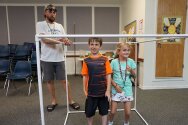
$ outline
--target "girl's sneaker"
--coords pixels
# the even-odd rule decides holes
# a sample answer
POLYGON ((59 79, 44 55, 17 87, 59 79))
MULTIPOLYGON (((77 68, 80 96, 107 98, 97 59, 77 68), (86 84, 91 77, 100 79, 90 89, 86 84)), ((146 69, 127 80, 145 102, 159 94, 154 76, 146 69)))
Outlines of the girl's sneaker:
POLYGON ((108 125, 113 125, 113 122, 110 122, 109 120, 108 125))
POLYGON ((129 125, 129 122, 127 123, 124 122, 124 125, 129 125))

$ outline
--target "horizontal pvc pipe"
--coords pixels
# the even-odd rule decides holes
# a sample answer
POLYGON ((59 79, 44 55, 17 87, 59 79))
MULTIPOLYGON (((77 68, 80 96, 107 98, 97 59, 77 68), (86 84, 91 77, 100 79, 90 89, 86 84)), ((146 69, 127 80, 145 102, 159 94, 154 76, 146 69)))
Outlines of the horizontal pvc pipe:
POLYGON ((124 37, 133 37, 142 38, 146 38, 161 37, 174 37, 183 38, 187 38, 188 36, 188 34, 75 34, 59 35, 42 35, 36 34, 36 37, 42 38, 46 38, 46 37, 50 38, 54 38, 67 37, 71 38, 90 37, 103 37, 108 38, 117 37, 115 38, 124 37))

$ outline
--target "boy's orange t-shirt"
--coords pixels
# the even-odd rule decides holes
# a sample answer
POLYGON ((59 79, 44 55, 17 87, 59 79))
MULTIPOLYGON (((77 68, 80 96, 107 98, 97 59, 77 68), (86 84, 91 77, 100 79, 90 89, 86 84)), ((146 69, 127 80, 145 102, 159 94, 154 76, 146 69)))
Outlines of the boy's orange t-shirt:
MULTIPOLYGON (((92 78, 92 83, 93 81, 97 82, 91 86, 94 87, 92 86, 99 83, 102 81, 95 81, 96 76, 97 77, 103 77, 105 76, 104 80, 105 78, 106 80, 106 75, 109 74, 113 73, 112 72, 112 71, 109 60, 108 59, 108 58, 100 54, 100 55, 96 57, 90 56, 84 59, 83 64, 82 71, 81 73, 84 77, 85 75, 89 78, 86 84, 85 85, 86 90, 88 93, 88 85, 89 83, 92 84, 90 80, 89 82, 91 76, 92 78), (90 70, 90 75, 88 70, 90 69, 91 70, 93 69, 93 71, 91 71, 90 70), (94 72, 96 70, 98 74, 97 74, 94 72), (104 67, 103 65, 104 62, 104 67), (89 65, 89 69, 88 67, 89 65), (101 72, 100 70, 101 68, 101 72)), ((99 89, 101 88, 96 88, 99 89)), ((102 82, 104 82, 103 80, 102 82)), ((105 82, 106 84, 106 81, 105 82)))

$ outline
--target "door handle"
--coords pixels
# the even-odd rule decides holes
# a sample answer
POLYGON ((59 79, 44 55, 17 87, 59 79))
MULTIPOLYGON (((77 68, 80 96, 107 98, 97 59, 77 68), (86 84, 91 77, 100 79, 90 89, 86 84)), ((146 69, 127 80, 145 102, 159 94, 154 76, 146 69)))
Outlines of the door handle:
POLYGON ((157 48, 161 48, 161 43, 159 42, 157 42, 157 48))

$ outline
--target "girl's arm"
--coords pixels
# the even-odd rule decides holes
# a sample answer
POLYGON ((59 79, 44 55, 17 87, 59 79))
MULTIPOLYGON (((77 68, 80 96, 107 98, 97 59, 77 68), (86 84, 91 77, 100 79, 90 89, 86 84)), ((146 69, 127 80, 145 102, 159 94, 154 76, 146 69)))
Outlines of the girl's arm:
POLYGON ((129 72, 133 75, 136 76, 136 69, 133 69, 129 72))
POLYGON ((114 82, 114 80, 111 81, 113 82, 111 82, 114 87, 119 94, 120 92, 121 94, 122 90, 118 85, 118 84, 114 82))
POLYGON ((132 74, 130 75, 136 76, 136 69, 131 69, 131 67, 127 66, 126 69, 128 71, 132 74))

